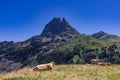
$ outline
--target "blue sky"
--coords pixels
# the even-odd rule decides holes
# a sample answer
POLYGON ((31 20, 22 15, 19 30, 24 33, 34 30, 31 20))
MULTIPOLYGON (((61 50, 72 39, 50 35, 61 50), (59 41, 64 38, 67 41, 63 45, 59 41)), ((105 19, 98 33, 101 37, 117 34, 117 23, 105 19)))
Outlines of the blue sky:
POLYGON ((39 35, 42 31, 45 25, 54 17, 63 17, 76 29, 81 33, 90 34, 92 34, 101 30, 111 34, 115 34, 120 36, 120 1, 118 0, 0 0, 0 41, 5 41, 3 40, 12 41, 10 40, 17 41, 23 41, 35 35, 39 35))

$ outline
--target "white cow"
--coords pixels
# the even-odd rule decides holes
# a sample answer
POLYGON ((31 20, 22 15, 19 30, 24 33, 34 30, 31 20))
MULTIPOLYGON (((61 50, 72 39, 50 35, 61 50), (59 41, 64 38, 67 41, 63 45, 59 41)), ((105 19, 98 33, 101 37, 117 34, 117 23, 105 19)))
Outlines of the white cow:
POLYGON ((37 66, 32 69, 35 71, 43 71, 48 70, 52 70, 55 65, 55 62, 49 62, 51 63, 37 65, 37 66))
POLYGON ((105 62, 101 59, 91 59, 90 63, 91 61, 91 64, 97 64, 101 62, 105 62))

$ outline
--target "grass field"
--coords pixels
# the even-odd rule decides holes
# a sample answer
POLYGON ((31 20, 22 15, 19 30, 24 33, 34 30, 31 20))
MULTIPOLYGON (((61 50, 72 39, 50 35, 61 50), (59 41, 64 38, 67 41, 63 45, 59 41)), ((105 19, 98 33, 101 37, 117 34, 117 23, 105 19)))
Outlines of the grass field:
POLYGON ((59 65, 55 66, 53 70, 51 71, 36 72, 34 71, 30 68, 26 68, 16 71, 15 71, 8 73, 4 74, 0 74, 0 80, 120 80, 120 65, 105 66, 101 66, 95 65, 88 64, 84 65, 59 65))

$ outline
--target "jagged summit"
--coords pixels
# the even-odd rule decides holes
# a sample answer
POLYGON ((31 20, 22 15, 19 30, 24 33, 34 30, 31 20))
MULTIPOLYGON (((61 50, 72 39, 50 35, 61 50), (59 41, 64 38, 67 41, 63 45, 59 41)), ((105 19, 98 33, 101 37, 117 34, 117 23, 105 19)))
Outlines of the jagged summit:
POLYGON ((78 35, 80 34, 74 29, 74 28, 69 25, 69 23, 64 19, 66 18, 53 18, 45 27, 41 35, 34 36, 25 41, 21 42, 5 42, 7 41, 0 43, 0 73, 3 72, 8 72, 14 70, 16 70, 23 67, 27 66, 31 67, 29 66, 35 66, 37 64, 42 63, 41 58, 42 57, 45 55, 52 53, 56 48, 69 42, 73 39, 78 35), (9 66, 9 67, 6 66, 10 65, 9 66))
POLYGON ((65 18, 60 19, 62 18, 53 18, 45 27, 41 35, 41 36, 46 37, 55 36, 56 35, 60 35, 64 33, 65 33, 75 34, 73 35, 78 34, 80 33, 76 31, 65 19, 65 18))

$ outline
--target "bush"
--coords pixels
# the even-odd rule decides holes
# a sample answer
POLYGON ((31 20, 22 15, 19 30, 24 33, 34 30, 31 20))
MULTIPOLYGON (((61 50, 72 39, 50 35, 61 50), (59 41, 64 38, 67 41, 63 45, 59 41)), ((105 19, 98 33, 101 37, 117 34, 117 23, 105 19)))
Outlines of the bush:
POLYGON ((78 63, 80 58, 78 57, 80 56, 76 55, 73 57, 73 62, 74 64, 78 63))

